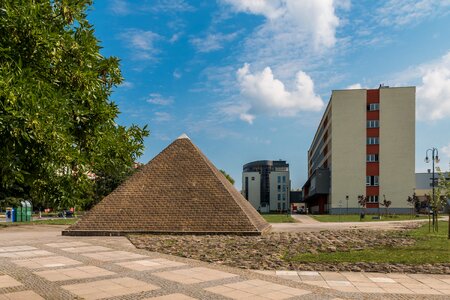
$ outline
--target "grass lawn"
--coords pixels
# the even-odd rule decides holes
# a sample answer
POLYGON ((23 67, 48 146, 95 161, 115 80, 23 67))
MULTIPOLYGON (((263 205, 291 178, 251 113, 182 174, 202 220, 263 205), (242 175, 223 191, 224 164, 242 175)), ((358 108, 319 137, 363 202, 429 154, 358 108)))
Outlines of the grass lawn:
POLYGON ((428 223, 417 229, 410 231, 406 235, 416 240, 416 244, 412 246, 398 247, 387 247, 363 250, 359 251, 324 253, 313 254, 309 253, 296 255, 289 259, 289 261, 306 262, 327 262, 331 263, 346 262, 362 262, 385 263, 423 264, 430 263, 450 263, 450 240, 447 239, 448 231, 448 223, 440 220, 439 225, 439 233, 428 233, 428 223))
POLYGON ((293 223, 296 221, 290 215, 282 214, 262 214, 262 216, 267 222, 272 223, 293 223))
MULTIPOLYGON (((350 215, 310 215, 315 219, 321 222, 360 222, 360 216, 356 214, 350 215)), ((422 215, 418 217, 413 216, 409 215, 391 215, 386 217, 382 215, 380 220, 376 219, 372 219, 373 216, 379 216, 377 215, 366 215, 362 222, 383 221, 393 221, 406 220, 427 219, 429 216, 422 215)))
POLYGON ((0 227, 16 226, 23 225, 70 225, 75 223, 78 219, 79 218, 70 218, 62 219, 64 218, 59 218, 57 219, 52 219, 34 220, 31 222, 13 222, 15 223, 8 222, 4 222, 0 223, 0 227))

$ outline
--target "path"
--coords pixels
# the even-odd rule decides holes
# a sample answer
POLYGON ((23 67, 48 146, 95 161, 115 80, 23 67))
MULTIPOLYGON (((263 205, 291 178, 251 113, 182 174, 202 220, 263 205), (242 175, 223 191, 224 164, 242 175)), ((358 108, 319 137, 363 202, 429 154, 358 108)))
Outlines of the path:
MULTIPOLYGON (((309 216, 303 215, 293 215, 291 216, 300 222, 294 223, 271 223, 272 227, 272 231, 277 232, 316 232, 326 230, 335 230, 358 229, 389 230, 393 230, 407 228, 413 222, 428 222, 428 219, 427 219, 396 221, 363 222, 320 222, 309 216)), ((442 218, 443 221, 447 220, 442 218)))
POLYGON ((137 249, 124 237, 64 237, 59 234, 65 226, 14 226, 0 230, 0 299, 101 299, 105 298, 124 299, 296 299, 379 299, 381 294, 387 299, 446 299, 446 295, 450 295, 450 276, 417 275, 369 274, 361 277, 360 273, 303 272, 281 271, 258 272, 216 265, 137 249))

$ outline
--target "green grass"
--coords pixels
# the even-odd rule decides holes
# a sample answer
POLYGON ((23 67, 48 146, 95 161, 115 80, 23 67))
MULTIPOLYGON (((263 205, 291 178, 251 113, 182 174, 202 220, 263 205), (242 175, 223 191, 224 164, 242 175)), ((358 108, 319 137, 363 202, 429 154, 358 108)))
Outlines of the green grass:
POLYGON ((262 216, 267 222, 272 223, 293 223, 296 221, 290 215, 282 214, 262 214, 262 216))
POLYGON ((56 219, 50 219, 38 220, 34 220, 31 222, 13 222, 15 223, 9 222, 4 222, 0 223, 0 227, 16 226, 23 225, 70 225, 75 223, 78 219, 79 218, 70 218, 62 219, 64 218, 60 218, 56 219))
POLYGON ((352 263, 359 262, 386 263, 421 264, 432 263, 450 263, 450 240, 447 239, 448 231, 448 223, 443 221, 439 221, 439 233, 428 233, 428 223, 424 224, 420 228, 410 231, 406 235, 416 240, 416 244, 412 246, 398 247, 386 247, 356 251, 312 254, 310 253, 294 255, 289 261, 304 262, 326 262, 331 263, 348 262, 352 263))
MULTIPOLYGON (((357 214, 353 214, 351 215, 312 215, 313 218, 321 222, 360 222, 360 216, 357 214)), ((380 220, 371 218, 379 215, 366 215, 362 222, 366 222, 395 221, 406 220, 427 219, 429 216, 421 216, 417 217, 409 215, 394 215, 386 216, 382 215, 380 220)))

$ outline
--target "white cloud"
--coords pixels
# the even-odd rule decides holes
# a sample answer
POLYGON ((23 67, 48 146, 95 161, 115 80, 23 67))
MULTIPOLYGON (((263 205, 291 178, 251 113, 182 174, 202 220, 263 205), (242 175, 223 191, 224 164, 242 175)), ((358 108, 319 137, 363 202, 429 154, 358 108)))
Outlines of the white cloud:
POLYGON ((339 24, 339 19, 335 13, 335 7, 346 8, 350 6, 345 1, 321 0, 322 1, 312 0, 276 0, 272 1, 256 0, 221 0, 228 4, 237 12, 244 12, 258 15, 262 15, 267 18, 266 23, 260 28, 259 35, 271 35, 276 36, 282 34, 281 41, 288 34, 294 41, 303 41, 312 40, 317 50, 321 47, 333 47, 336 41, 335 32, 339 24))
POLYGON ((178 70, 177 69, 173 71, 173 74, 172 74, 175 79, 180 79, 182 77, 182 73, 178 70))
POLYGON ((406 0, 389 0, 382 3, 384 4, 376 10, 376 15, 375 20, 380 24, 384 26, 403 26, 411 24, 415 24, 424 19, 448 13, 448 7, 450 7, 450 0, 420 0, 416 1, 406 0))
POLYGON ((350 85, 345 88, 347 89, 362 89, 362 87, 360 83, 356 83, 351 85, 350 85))
POLYGON ((110 0, 110 4, 109 8, 111 12, 117 15, 126 15, 130 13, 130 10, 127 1, 123 0, 112 0, 111 2, 110 0))
POLYGON ((120 85, 120 87, 128 89, 130 89, 134 87, 134 84, 132 82, 128 81, 123 81, 120 85))
POLYGON ((173 119, 172 115, 166 112, 156 112, 155 111, 153 120, 157 122, 165 122, 173 120, 173 119))
POLYGON ((448 145, 444 146, 440 149, 443 154, 449 158, 450 158, 450 142, 448 145))
POLYGON ((417 118, 420 120, 438 120, 450 117, 450 51, 437 61, 429 64, 422 65, 417 68, 417 72, 420 74, 422 83, 417 88, 417 118))
POLYGON ((173 97, 164 98, 161 94, 157 93, 151 93, 146 101, 147 102, 152 104, 164 106, 172 104, 174 101, 173 97))
POLYGON ((156 54, 159 52, 154 46, 155 41, 161 37, 158 34, 151 31, 146 31, 139 29, 129 29, 119 34, 119 38, 124 42, 125 46, 132 50, 132 58, 139 60, 145 60, 154 59, 156 54))
POLYGON ((224 44, 233 40, 238 36, 238 32, 232 32, 234 33, 227 34, 217 33, 213 34, 209 34, 204 38, 193 38, 190 40, 192 44, 196 47, 199 52, 203 52, 205 53, 214 51, 222 49, 224 44))
POLYGON ((237 71, 237 77, 239 84, 241 94, 246 101, 238 105, 227 106, 226 113, 230 114, 234 113, 239 115, 240 119, 245 121, 251 124, 257 114, 274 114, 280 116, 293 116, 302 111, 318 111, 323 108, 324 103, 320 97, 314 93, 314 83, 308 75, 302 71, 299 71, 296 76, 295 85, 291 91, 287 90, 283 82, 275 78, 270 67, 266 67, 263 71, 251 73, 249 64, 246 64, 237 71))

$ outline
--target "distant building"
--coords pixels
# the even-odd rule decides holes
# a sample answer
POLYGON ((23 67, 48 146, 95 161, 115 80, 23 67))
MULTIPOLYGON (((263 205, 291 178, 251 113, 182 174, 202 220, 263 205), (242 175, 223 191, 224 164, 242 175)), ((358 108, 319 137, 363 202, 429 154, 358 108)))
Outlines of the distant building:
POLYGON ((298 212, 302 210, 305 211, 305 204, 303 198, 303 193, 301 190, 298 190, 294 191, 290 191, 290 197, 289 195, 290 201, 290 208, 292 212, 298 212))
POLYGON ((303 188, 305 201, 310 212, 336 214, 345 211, 351 213, 359 213, 358 195, 368 196, 367 212, 377 212, 384 197, 392 202, 390 211, 394 213, 410 213, 406 198, 412 195, 415 184, 415 87, 399 87, 391 88, 380 85, 379 89, 334 90, 317 130, 308 152, 308 179, 303 188))
POLYGON ((289 173, 289 164, 281 160, 278 161, 265 160, 261 161, 256 161, 248 163, 243 166, 242 181, 242 195, 251 203, 253 207, 261 212, 280 211, 286 211, 289 207, 290 178, 289 173))

